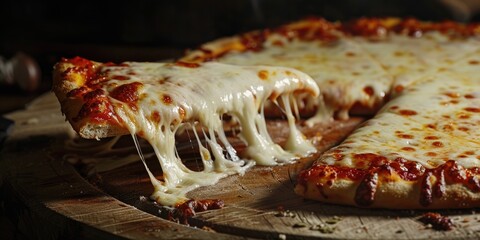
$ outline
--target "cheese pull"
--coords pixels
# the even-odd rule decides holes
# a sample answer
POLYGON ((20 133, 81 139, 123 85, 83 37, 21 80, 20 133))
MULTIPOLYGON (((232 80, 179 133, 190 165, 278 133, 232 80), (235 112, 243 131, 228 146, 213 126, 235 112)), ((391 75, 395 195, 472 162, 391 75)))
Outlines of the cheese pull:
MULTIPOLYGON (((316 98, 320 93, 318 86, 308 75, 292 68, 259 66, 238 66, 214 62, 209 62, 200 64, 179 62, 175 63, 127 62, 120 64, 109 64, 93 62, 83 59, 66 59, 56 65, 54 88, 67 118, 80 135, 87 138, 100 138, 113 135, 131 134, 137 143, 137 136, 143 138, 152 145, 164 175, 160 178, 155 177, 143 161, 156 191, 152 196, 159 203, 172 206, 186 200, 186 193, 196 188, 214 184, 223 177, 234 174, 242 174, 250 167, 256 164, 265 165, 274 165, 288 163, 316 151, 315 147, 308 141, 296 127, 294 114, 296 107, 295 96, 309 94, 316 98), (290 133, 285 148, 273 142, 268 133, 263 108, 267 102, 277 105, 285 115, 290 127, 290 133), (176 149, 175 140, 177 132, 186 128, 192 128, 198 145, 201 164, 200 170, 191 170, 182 162, 176 149), (223 116, 231 116, 231 120, 240 127, 239 136, 246 145, 245 155, 239 156, 225 134, 223 116)), ((142 150, 138 147, 140 157, 142 150)))

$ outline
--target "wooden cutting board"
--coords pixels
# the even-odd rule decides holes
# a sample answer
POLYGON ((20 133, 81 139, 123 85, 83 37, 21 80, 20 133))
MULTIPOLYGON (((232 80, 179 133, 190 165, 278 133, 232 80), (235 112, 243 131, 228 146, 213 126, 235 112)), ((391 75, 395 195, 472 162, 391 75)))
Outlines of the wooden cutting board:
MULTIPOLYGON (((197 199, 216 198, 225 201, 225 208, 198 213, 188 220, 188 225, 174 222, 164 218, 169 211, 148 199, 153 189, 141 161, 123 162, 114 158, 123 158, 135 152, 130 139, 122 139, 117 143, 122 147, 111 149, 115 154, 98 150, 97 146, 109 143, 105 141, 80 141, 61 114, 59 104, 54 96, 49 93, 32 102, 26 109, 5 115, 16 122, 0 154, 1 192, 6 213, 20 232, 31 238, 53 239, 64 238, 97 239, 125 238, 144 239, 239 239, 252 238, 283 239, 441 239, 480 239, 480 214, 476 214, 475 209, 435 211, 450 217, 456 227, 450 231, 434 230, 417 220, 425 211, 407 210, 365 209, 327 204, 303 199, 293 192, 295 177, 299 171, 307 167, 318 155, 303 159, 294 164, 271 167, 255 167, 242 176, 229 176, 213 186, 201 188, 190 193, 189 197, 197 199), (101 163, 113 159, 119 166, 101 163), (72 165, 72 152, 78 164, 72 165)), ((331 124, 302 129, 306 135, 314 139, 321 152, 338 143, 365 119, 353 118, 347 121, 337 121, 331 124)), ((282 121, 271 121, 268 127, 278 142, 284 141, 285 126, 282 121)), ((193 144, 186 137, 179 145, 180 152, 194 164, 196 156, 190 154, 193 144)), ((153 158, 146 161, 155 172, 156 163, 153 158)))

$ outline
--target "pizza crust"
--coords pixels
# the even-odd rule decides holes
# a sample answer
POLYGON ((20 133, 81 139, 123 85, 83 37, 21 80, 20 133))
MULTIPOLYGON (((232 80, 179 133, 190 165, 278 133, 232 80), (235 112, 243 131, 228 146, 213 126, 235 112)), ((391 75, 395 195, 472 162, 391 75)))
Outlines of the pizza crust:
MULTIPOLYGON (((79 114, 82 108, 86 108, 84 98, 76 96, 67 96, 73 91, 86 86, 87 78, 87 67, 79 66, 67 61, 61 61, 54 66, 53 73, 53 81, 52 90, 60 102, 62 114, 63 114, 76 132, 82 137, 88 139, 96 139, 129 134, 128 129, 123 126, 116 118, 108 120, 98 121, 100 120, 93 121, 89 116, 79 117, 79 114)), ((102 64, 94 61, 89 61, 93 64, 88 68, 95 69, 97 68, 102 64)), ((106 100, 103 104, 109 104, 106 100)))
POLYGON ((433 198, 431 203, 427 206, 420 204, 422 186, 421 181, 408 181, 398 178, 393 181, 379 181, 376 190, 372 203, 368 205, 360 205, 355 199, 356 192, 360 184, 360 181, 353 181, 349 179, 338 179, 333 181, 332 185, 328 185, 320 179, 317 181, 307 181, 306 184, 296 184, 295 189, 295 193, 309 199, 334 204, 347 205, 365 208, 407 209, 454 209, 479 207, 480 193, 473 192, 462 184, 450 184, 445 186, 445 191, 442 197, 438 198, 433 198))

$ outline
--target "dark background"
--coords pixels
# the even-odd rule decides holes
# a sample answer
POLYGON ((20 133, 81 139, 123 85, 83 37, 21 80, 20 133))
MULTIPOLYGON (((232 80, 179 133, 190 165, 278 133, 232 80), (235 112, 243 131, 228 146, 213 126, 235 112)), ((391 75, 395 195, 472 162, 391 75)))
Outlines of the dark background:
MULTIPOLYGON (((345 20, 366 16, 411 16, 426 20, 438 20, 451 19, 465 22, 478 20, 479 0, 335 0, 182 0, 160 1, 141 0, 127 1, 94 1, 88 0, 78 1, 2 0, 0 4, 0 56, 7 60, 12 58, 16 53, 21 52, 28 54, 39 64, 42 73, 41 84, 34 92, 26 93, 14 85, 9 86, 0 83, 0 95, 25 94, 32 97, 50 89, 52 65, 62 57, 80 56, 94 60, 119 62, 128 60, 133 61, 156 61, 178 57, 187 49, 195 47, 204 42, 220 37, 260 28, 272 27, 308 16, 320 16, 330 20, 345 20)), ((10 109, 0 108, 0 113, 10 109)))

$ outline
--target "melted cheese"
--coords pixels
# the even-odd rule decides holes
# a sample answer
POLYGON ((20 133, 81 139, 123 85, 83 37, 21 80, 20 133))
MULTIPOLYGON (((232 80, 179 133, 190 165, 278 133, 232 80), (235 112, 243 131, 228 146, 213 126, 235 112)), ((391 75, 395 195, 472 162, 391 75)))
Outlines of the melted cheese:
MULTIPOLYGON (((390 94, 395 94, 424 77, 443 69, 447 68, 470 53, 480 49, 479 39, 471 38, 454 39, 438 32, 428 32, 420 37, 414 37, 391 33, 385 39, 375 40, 363 37, 342 37, 334 42, 290 40, 281 35, 273 33, 263 44, 261 51, 255 51, 237 52, 233 50, 218 58, 217 61, 231 64, 244 65, 267 65, 292 67, 311 75, 323 91, 319 99, 307 101, 306 106, 299 107, 308 109, 316 106, 317 114, 306 122, 311 126, 316 123, 331 120, 335 113, 340 120, 348 118, 349 110, 357 103, 364 107, 374 109, 377 105, 382 104, 385 97, 390 94)), ((212 47, 221 42, 211 42, 212 47)), ((204 48, 209 49, 210 44, 206 44, 204 48)))
POLYGON ((455 137, 463 138, 480 144, 480 132, 476 130, 480 124, 480 93, 478 77, 474 80, 463 75, 451 72, 440 73, 429 75, 407 90, 385 106, 383 111, 397 114, 406 117, 416 122, 423 124, 424 128, 430 128, 439 132, 455 137), (414 111, 414 114, 409 115, 409 111, 414 111))
POLYGON ((375 154, 385 157, 390 160, 394 160, 400 157, 408 160, 417 162, 427 168, 433 168, 445 163, 447 160, 454 160, 460 165, 468 168, 478 166, 480 162, 478 158, 480 155, 480 145, 476 143, 460 137, 456 137, 445 133, 424 127, 424 125, 408 118, 402 118, 395 114, 385 112, 378 115, 364 126, 356 131, 350 136, 339 146, 332 149, 322 157, 321 162, 330 165, 339 165, 357 168, 364 168, 366 163, 362 163, 355 158, 356 155, 365 154, 375 154), (343 155, 339 161, 338 155, 343 155))
MULTIPOLYGON (((75 165, 79 164, 88 166, 83 168, 89 171, 85 173, 89 177, 96 173, 100 173, 109 171, 129 164, 140 160, 139 155, 134 152, 136 146, 114 147, 120 139, 120 135, 111 139, 100 142, 96 141, 82 141, 82 139, 72 138, 67 140, 64 147, 68 154, 63 155, 63 160, 75 165)), ((141 157, 153 157, 152 153, 141 154, 141 157)))
MULTIPOLYGON (((454 64, 450 64, 449 66, 445 66, 440 72, 455 72, 460 74, 464 77, 468 77, 469 79, 476 80, 480 82, 480 76, 478 72, 480 68, 480 50, 476 50, 478 51, 473 51, 469 53, 466 57, 456 60, 454 64)), ((479 46, 480 48, 480 43, 477 43, 479 46)))
POLYGON ((333 43, 326 43, 319 41, 305 41, 295 40, 289 41, 279 35, 273 34, 264 45, 262 51, 236 53, 231 52, 216 60, 226 63, 241 65, 267 65, 292 67, 310 75, 322 89, 322 95, 312 104, 317 106, 318 111, 316 116, 308 121, 310 125, 333 118, 334 112, 338 112, 338 117, 342 119, 348 118, 348 110, 357 102, 365 106, 372 107, 382 101, 385 94, 389 91, 391 79, 380 65, 367 54, 354 42, 345 37, 333 43))
MULTIPOLYGON (((139 99, 133 106, 110 97, 115 112, 121 121, 129 130, 137 143, 135 136, 139 135, 151 144, 159 161, 164 176, 160 180, 153 175, 142 158, 155 190, 152 196, 159 203, 171 206, 186 200, 186 194, 193 189, 214 184, 221 178, 234 174, 243 174, 247 169, 255 164, 266 165, 275 165, 281 163, 289 163, 300 157, 305 156, 315 151, 314 147, 296 128, 290 102, 296 92, 306 92, 315 97, 319 95, 318 85, 307 75, 291 68, 261 66, 243 67, 211 62, 194 67, 179 66, 172 64, 127 62, 119 66, 103 66, 100 71, 108 80, 103 85, 104 92, 111 92, 119 86, 138 82, 142 84, 136 91, 139 99), (186 167, 178 155, 175 144, 175 136, 179 129, 193 125, 201 129, 207 144, 203 145, 199 135, 195 132, 203 165, 201 170, 195 171, 186 167), (263 109, 264 104, 269 100, 277 102, 278 96, 289 123, 290 137, 286 149, 273 142, 267 132, 263 109), (252 160, 241 160, 225 136, 222 119, 223 114, 230 114, 241 128, 240 136, 246 144, 246 157, 252 160), (128 80, 116 80, 116 76, 128 76, 128 80)), ((139 146, 139 155, 142 156, 139 146)))
POLYGON ((385 69, 392 78, 392 91, 394 95, 400 90, 427 76, 451 65, 471 52, 480 48, 479 41, 473 38, 459 39, 454 39, 438 32, 429 32, 421 37, 414 37, 391 33, 385 40, 374 41, 361 37, 355 37, 354 41, 360 45, 367 53, 385 69))
POLYGON ((480 95, 478 88, 478 80, 466 79, 452 73, 445 73, 428 76, 404 91, 398 97, 386 104, 376 116, 358 129, 341 144, 324 155, 320 161, 327 164, 362 168, 360 162, 355 159, 355 155, 373 153, 393 160, 399 157, 419 163, 427 168, 434 168, 450 160, 454 160, 460 165, 467 168, 480 166, 480 135, 477 129, 480 122, 480 95))

